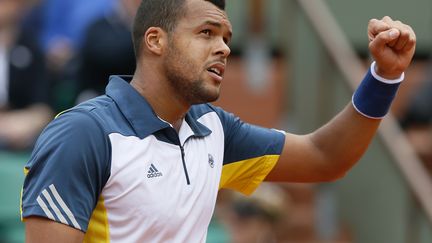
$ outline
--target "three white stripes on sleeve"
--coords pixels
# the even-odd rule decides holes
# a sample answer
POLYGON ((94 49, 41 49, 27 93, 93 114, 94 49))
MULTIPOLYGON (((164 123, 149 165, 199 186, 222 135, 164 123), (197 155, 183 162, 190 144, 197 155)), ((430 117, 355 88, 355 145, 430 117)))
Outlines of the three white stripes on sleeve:
POLYGON ((57 206, 54 201, 55 200, 61 208, 66 216, 75 228, 81 230, 81 228, 74 216, 59 194, 53 184, 49 185, 49 190, 54 197, 54 200, 45 188, 37 198, 37 202, 42 209, 48 218, 55 221, 55 219, 51 211, 52 210, 57 217, 61 223, 69 225, 62 212, 57 206), (49 203, 50 209, 45 202, 49 203), (46 200, 41 200, 43 199, 42 198, 46 200))

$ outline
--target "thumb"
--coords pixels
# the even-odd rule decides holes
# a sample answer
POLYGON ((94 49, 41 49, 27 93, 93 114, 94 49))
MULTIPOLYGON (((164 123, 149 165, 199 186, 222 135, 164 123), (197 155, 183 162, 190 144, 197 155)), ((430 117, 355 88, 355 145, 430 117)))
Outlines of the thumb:
POLYGON ((375 38, 371 41, 370 45, 371 49, 373 49, 378 50, 383 48, 387 45, 391 47, 392 46, 396 43, 399 36, 400 36, 400 32, 399 30, 395 28, 391 28, 391 29, 384 31, 375 36, 375 38))

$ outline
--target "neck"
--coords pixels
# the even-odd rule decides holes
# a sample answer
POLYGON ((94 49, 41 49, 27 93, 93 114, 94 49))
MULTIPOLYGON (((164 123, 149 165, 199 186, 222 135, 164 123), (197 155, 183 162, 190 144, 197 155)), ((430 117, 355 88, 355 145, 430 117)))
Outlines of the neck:
POLYGON ((158 116, 172 125, 178 132, 181 126, 184 117, 190 107, 190 105, 180 99, 173 89, 165 81, 158 77, 156 69, 146 69, 152 71, 140 71, 138 68, 130 84, 147 100, 154 111, 158 116))

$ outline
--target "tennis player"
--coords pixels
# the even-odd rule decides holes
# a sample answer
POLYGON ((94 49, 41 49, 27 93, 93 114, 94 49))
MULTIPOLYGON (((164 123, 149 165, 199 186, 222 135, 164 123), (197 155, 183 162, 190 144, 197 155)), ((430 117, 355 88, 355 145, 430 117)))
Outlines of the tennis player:
POLYGON ((106 94, 79 105, 61 114, 49 124, 38 140, 30 159, 25 168, 26 172, 22 198, 22 216, 26 226, 26 242, 205 242, 207 230, 215 205, 219 188, 230 188, 246 194, 252 193, 262 181, 309 182, 332 181, 342 177, 358 160, 367 148, 381 120, 385 116, 414 53, 416 36, 410 27, 389 17, 371 20, 368 26, 369 46, 374 62, 348 105, 326 125, 307 135, 297 135, 259 127, 245 123, 235 116, 208 103, 218 98, 230 50, 229 45, 233 29, 224 10, 224 0, 144 0, 140 5, 133 28, 133 37, 138 67, 132 77, 112 76, 106 89, 106 94))

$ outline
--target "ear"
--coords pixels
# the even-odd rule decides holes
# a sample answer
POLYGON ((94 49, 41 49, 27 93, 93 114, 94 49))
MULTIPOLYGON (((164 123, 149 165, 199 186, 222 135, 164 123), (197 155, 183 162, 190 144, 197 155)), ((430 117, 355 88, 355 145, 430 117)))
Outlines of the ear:
POLYGON ((148 51, 156 55, 160 55, 164 52, 163 51, 165 48, 167 40, 167 36, 165 31, 158 27, 149 27, 145 33, 144 38, 145 46, 147 47, 148 51))

